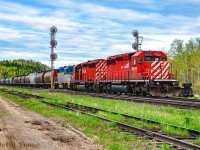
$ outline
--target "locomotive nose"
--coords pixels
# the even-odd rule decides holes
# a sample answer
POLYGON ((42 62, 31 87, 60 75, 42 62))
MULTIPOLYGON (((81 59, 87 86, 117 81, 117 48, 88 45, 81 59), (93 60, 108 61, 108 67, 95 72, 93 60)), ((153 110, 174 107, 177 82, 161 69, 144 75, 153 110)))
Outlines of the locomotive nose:
POLYGON ((168 79, 169 77, 169 68, 170 70, 169 62, 165 61, 166 62, 154 61, 151 65, 151 79, 168 79))

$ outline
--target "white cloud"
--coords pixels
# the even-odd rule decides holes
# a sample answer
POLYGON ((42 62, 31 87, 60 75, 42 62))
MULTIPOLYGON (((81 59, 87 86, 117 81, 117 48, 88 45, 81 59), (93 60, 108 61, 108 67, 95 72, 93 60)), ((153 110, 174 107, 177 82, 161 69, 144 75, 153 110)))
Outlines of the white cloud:
MULTIPOLYGON (((115 8, 108 6, 101 6, 93 3, 79 3, 75 1, 57 0, 56 2, 48 0, 41 1, 35 0, 39 3, 45 3, 45 8, 33 6, 29 6, 16 3, 6 2, 0 2, 0 42, 6 42, 6 45, 1 45, 0 49, 3 55, 0 56, 0 59, 5 59, 28 58, 43 62, 46 64, 50 65, 49 58, 50 49, 49 48, 49 29, 53 24, 59 28, 56 37, 58 45, 55 51, 58 53, 58 59, 55 63, 56 67, 64 65, 75 64, 85 61, 98 58, 105 58, 112 55, 133 51, 131 46, 134 39, 131 34, 132 30, 138 29, 141 34, 144 38, 142 49, 168 49, 172 41, 176 38, 187 40, 193 37, 199 36, 200 16, 196 17, 187 17, 183 15, 178 15, 172 14, 164 15, 154 11, 147 12, 134 9, 119 8, 115 8), (12 48, 16 46, 15 52, 12 48), (5 49, 5 46, 9 48, 5 49)), ((130 2, 150 7, 153 5, 157 7, 154 0, 139 1, 133 0, 128 0, 130 2)), ((168 2, 173 3, 171 0, 168 2)))
MULTIPOLYGON (((8 50, 10 51, 5 52, 5 51, 0 53, 2 54, 0 57, 6 57, 4 58, 8 57, 6 58, 10 57, 21 58, 25 57, 30 59, 33 58, 37 58, 38 56, 38 55, 33 53, 27 52, 19 52, 8 50)), ((40 53, 39 57, 42 57, 40 53)))

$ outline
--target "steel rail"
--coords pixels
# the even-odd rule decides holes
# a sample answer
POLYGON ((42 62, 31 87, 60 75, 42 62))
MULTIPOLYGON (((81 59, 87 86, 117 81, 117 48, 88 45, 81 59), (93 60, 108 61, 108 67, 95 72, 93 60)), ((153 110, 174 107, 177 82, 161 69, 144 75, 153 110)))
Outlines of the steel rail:
POLYGON ((152 97, 153 98, 136 97, 137 96, 123 95, 107 94, 91 93, 82 92, 72 91, 57 91, 60 92, 66 92, 76 94, 76 93, 78 94, 87 95, 95 97, 106 98, 110 99, 125 100, 131 102, 133 102, 155 104, 171 106, 175 106, 181 108, 187 108, 200 109, 200 101, 194 101, 194 103, 191 99, 191 101, 173 100, 167 99, 160 99, 152 97))
MULTIPOLYGON (((117 113, 119 112, 110 111, 103 109, 93 107, 89 106, 87 106, 75 103, 67 102, 67 104, 69 104, 79 106, 92 110, 105 112, 114 114, 124 116, 126 118, 130 118, 146 122, 155 124, 162 125, 170 126, 176 128, 183 129, 181 130, 186 130, 194 136, 197 137, 195 136, 200 136, 200 131, 192 129, 179 126, 175 125, 162 122, 160 122, 153 120, 148 119, 135 116, 131 116, 127 114, 117 113)), ((64 105, 67 106, 69 105, 64 105)))
MULTIPOLYGON (((135 116, 131 116, 127 114, 117 113, 119 112, 110 111, 102 109, 89 106, 87 106, 80 104, 69 102, 66 103, 68 104, 75 105, 79 106, 84 107, 91 110, 100 111, 104 112, 111 113, 118 115, 121 115, 127 118, 132 118, 137 120, 144 121, 155 124, 162 125, 170 126, 176 128, 183 129, 181 130, 186 130, 191 134, 194 136, 200 136, 200 131, 188 128, 175 125, 162 122, 160 122, 153 120, 148 119, 135 116)), ((16 95, 19 94, 19 96, 21 96, 25 98, 29 98, 31 97, 39 99, 46 98, 51 100, 55 100, 52 98, 50 98, 36 95, 19 92, 13 91, 7 91, 9 90, 5 91, 4 89, 4 93, 5 92, 16 95)))
POLYGON ((119 122, 106 118, 95 115, 87 112, 72 108, 59 104, 52 103, 48 102, 42 100, 41 102, 48 105, 63 108, 69 110, 78 112, 86 115, 95 117, 108 122, 112 122, 116 124, 117 126, 122 128, 124 129, 128 129, 129 131, 133 131, 133 132, 148 136, 148 137, 152 138, 169 143, 172 143, 177 146, 181 146, 180 147, 192 150, 200 150, 200 146, 190 143, 171 137, 158 133, 145 129, 140 128, 126 124, 119 122))

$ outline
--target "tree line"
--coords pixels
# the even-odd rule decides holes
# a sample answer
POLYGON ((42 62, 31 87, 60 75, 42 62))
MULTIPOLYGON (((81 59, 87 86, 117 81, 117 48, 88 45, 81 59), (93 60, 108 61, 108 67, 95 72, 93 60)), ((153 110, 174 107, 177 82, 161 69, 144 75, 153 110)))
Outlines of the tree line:
POLYGON ((4 60, 0 61, 0 78, 6 78, 16 76, 24 75, 29 74, 34 72, 38 72, 50 69, 49 67, 45 65, 40 62, 31 60, 17 59, 19 60, 4 60))
POLYGON ((176 39, 172 42, 171 47, 168 53, 168 61, 171 62, 172 66, 172 72, 174 75, 174 77, 178 79, 181 84, 183 83, 187 83, 189 82, 193 84, 193 89, 196 93, 200 94, 200 38, 194 38, 196 39, 191 39, 186 42, 182 40, 176 39))

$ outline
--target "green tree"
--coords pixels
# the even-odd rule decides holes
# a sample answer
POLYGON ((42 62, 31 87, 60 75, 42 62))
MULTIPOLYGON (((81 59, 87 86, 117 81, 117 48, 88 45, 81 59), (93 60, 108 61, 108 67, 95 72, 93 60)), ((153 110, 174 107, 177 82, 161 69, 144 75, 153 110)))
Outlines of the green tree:
POLYGON ((31 60, 17 59, 19 60, 6 60, 0 61, 0 76, 1 78, 5 78, 10 77, 23 75, 28 74, 35 72, 37 72, 47 70, 49 69, 49 67, 39 62, 38 62, 31 60))
MULTIPOLYGON (((168 53, 168 60, 173 64, 173 68, 177 70, 178 70, 178 72, 177 79, 182 83, 187 82, 195 83, 199 80, 200 80, 200 38, 195 38, 197 39, 192 39, 186 42, 185 41, 176 39, 172 42, 170 50, 168 53)), ((172 72, 175 74, 175 71, 172 72)))

